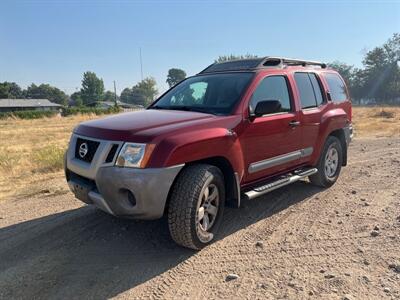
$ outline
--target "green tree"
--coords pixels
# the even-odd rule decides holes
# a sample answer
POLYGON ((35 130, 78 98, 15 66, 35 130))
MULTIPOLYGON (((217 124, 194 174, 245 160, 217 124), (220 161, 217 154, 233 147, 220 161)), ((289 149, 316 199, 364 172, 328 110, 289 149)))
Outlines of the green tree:
POLYGON ((118 100, 118 96, 116 97, 115 93, 111 91, 106 91, 104 95, 103 100, 106 101, 114 102, 117 97, 117 101, 118 100))
POLYGON ((239 55, 235 55, 231 54, 229 55, 223 55, 218 57, 215 61, 215 63, 219 63, 224 62, 241 59, 257 58, 259 56, 251 54, 239 55))
POLYGON ((141 81, 131 88, 125 88, 121 93, 120 100, 124 102, 133 104, 146 106, 152 103, 158 92, 157 90, 155 78, 149 77, 141 81))
POLYGON ((171 87, 178 83, 186 78, 186 73, 184 70, 176 68, 172 68, 170 69, 169 69, 166 82, 168 83, 169 87, 171 87))
POLYGON ((398 64, 400 60, 400 34, 396 32, 382 47, 376 47, 367 53, 363 61, 364 66, 363 79, 365 85, 364 96, 367 98, 374 99, 379 103, 387 103, 395 99, 400 97, 400 68, 398 64))
POLYGON ((96 74, 93 72, 88 71, 83 74, 82 86, 81 91, 81 97, 84 104, 88 104, 88 103, 100 101, 103 99, 104 93, 104 84, 102 79, 98 78, 96 74))
POLYGON ((121 92, 120 97, 120 101, 126 103, 133 103, 132 89, 128 88, 126 88, 121 92))
POLYGON ((72 105, 77 106, 82 106, 83 104, 83 102, 81 97, 81 93, 82 92, 78 91, 70 95, 70 98, 73 100, 74 104, 72 105))
POLYGON ((37 99, 47 99, 51 101, 52 102, 63 105, 66 105, 68 100, 68 96, 62 91, 59 89, 48 84, 41 84, 38 86, 32 83, 26 90, 24 95, 28 98, 37 99))
POLYGON ((14 82, 2 82, 4 83, 0 83, 0 99, 12 99, 23 98, 24 96, 23 92, 19 85, 14 82))

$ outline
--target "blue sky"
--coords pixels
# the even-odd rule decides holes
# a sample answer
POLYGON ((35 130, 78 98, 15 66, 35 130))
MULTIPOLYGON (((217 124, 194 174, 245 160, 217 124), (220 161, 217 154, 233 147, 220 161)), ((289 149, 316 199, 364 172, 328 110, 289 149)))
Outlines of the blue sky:
POLYGON ((70 93, 80 87, 83 72, 88 70, 96 72, 103 79, 107 89, 112 89, 114 79, 117 83, 118 91, 134 85, 140 78, 139 47, 142 51, 144 76, 153 76, 157 80, 160 92, 168 88, 165 82, 168 69, 172 67, 182 68, 190 75, 196 74, 221 54, 239 54, 276 55, 326 61, 338 60, 359 66, 366 51, 384 42, 395 32, 400 32, 400 1, 394 1, 225 1, 52 1, 0 1, 0 81, 14 81, 24 87, 32 83, 50 83, 70 93))

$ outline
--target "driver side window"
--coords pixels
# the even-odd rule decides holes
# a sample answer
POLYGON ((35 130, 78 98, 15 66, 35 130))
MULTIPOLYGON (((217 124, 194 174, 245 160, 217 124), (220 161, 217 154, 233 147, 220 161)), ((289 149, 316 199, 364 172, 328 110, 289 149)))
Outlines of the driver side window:
POLYGON ((281 105, 281 112, 287 112, 291 111, 291 104, 289 92, 287 82, 285 77, 279 75, 277 76, 269 76, 265 78, 260 82, 252 96, 250 103, 250 112, 254 112, 254 110, 258 102, 268 100, 276 100, 280 101, 281 105))

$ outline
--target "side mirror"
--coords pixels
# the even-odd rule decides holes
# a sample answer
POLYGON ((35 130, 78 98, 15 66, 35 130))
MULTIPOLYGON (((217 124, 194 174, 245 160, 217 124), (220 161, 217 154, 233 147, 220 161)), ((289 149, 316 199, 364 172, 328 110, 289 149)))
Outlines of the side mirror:
POLYGON ((258 102, 255 108, 253 116, 258 117, 259 117, 266 114, 276 113, 281 111, 281 105, 280 101, 276 100, 264 100, 266 101, 262 101, 258 102))

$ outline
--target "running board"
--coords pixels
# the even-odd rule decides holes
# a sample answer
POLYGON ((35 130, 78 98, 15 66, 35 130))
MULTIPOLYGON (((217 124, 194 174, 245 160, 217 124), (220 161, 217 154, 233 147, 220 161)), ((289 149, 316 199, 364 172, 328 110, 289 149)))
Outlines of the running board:
POLYGON ((300 172, 294 175, 283 178, 277 180, 256 188, 245 193, 245 195, 249 199, 253 199, 260 196, 272 191, 295 182, 299 180, 314 174, 318 172, 319 171, 315 168, 311 168, 300 172))

